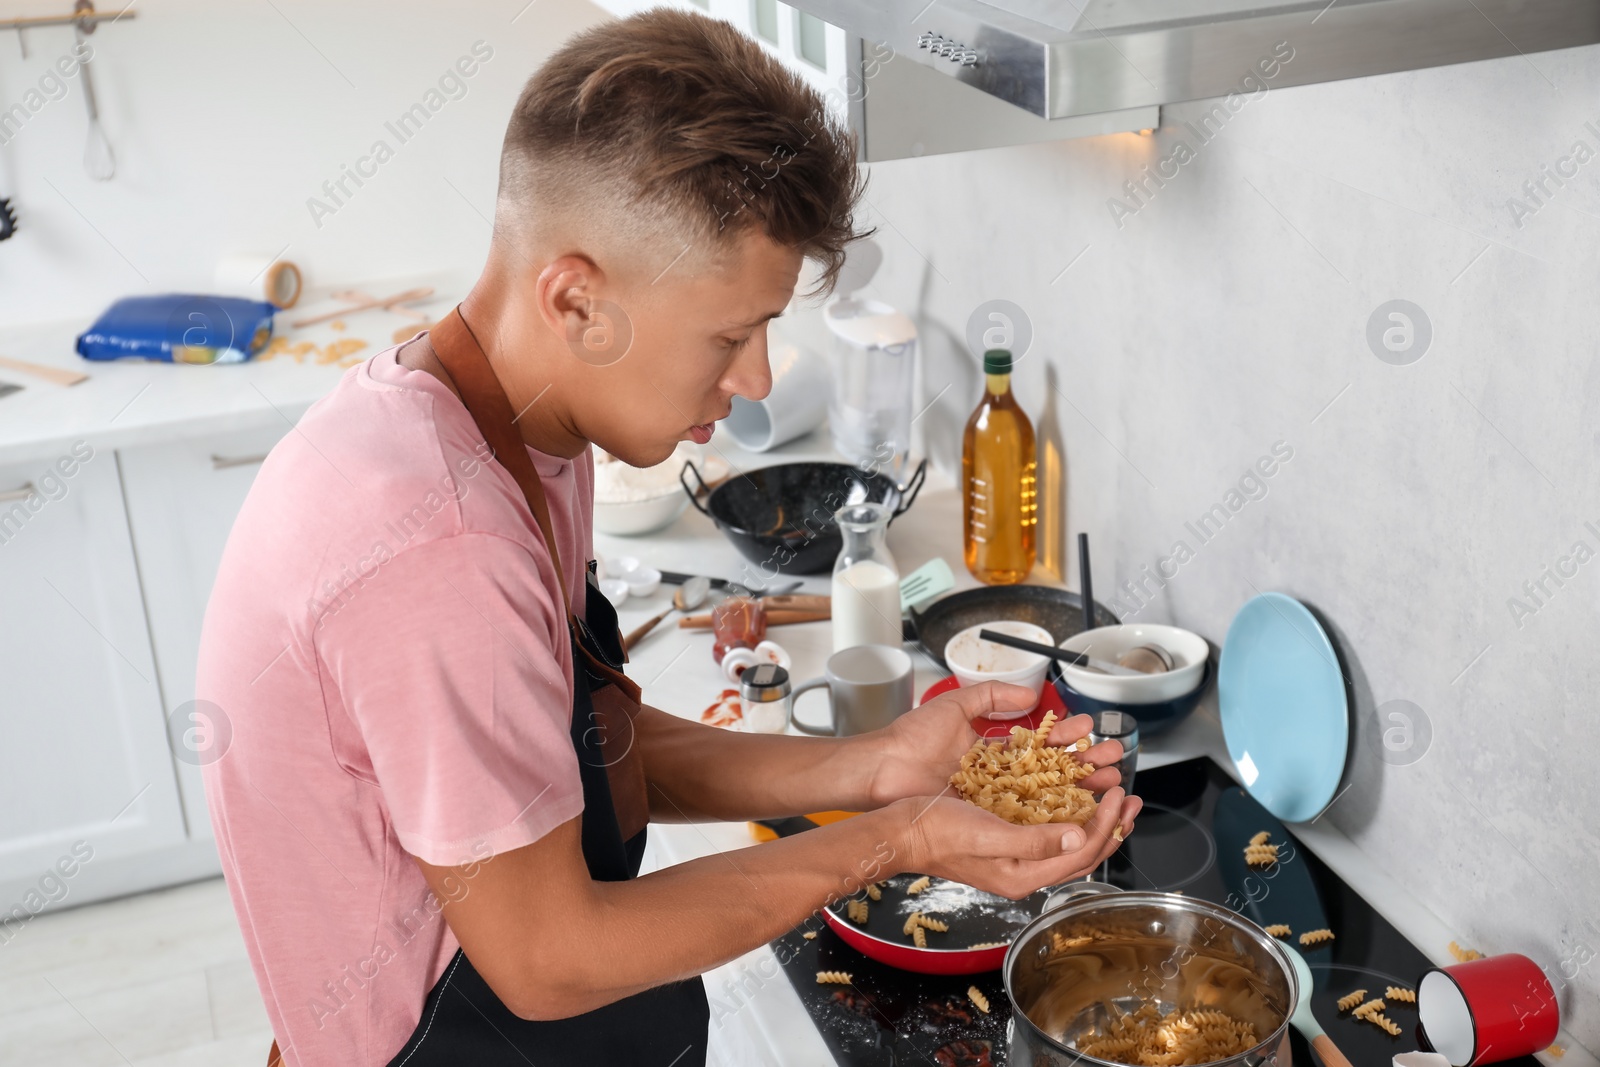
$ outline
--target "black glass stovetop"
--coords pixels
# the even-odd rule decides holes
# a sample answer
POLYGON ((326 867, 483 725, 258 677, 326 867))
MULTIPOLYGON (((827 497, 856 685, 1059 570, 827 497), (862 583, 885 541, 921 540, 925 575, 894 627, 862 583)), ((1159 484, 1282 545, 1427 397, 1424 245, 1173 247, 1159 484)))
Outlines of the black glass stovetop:
MULTIPOLYGON (((1137 773, 1134 792, 1146 801, 1135 832, 1096 877, 1123 888, 1177 892, 1229 906, 1261 925, 1288 924, 1295 935, 1326 926, 1336 934, 1331 944, 1302 949, 1313 975, 1312 1007, 1316 1018, 1355 1067, 1388 1067, 1394 1054, 1426 1047, 1413 1005, 1390 1001, 1384 1013, 1403 1028, 1399 1038, 1338 1011, 1334 1001, 1358 987, 1380 997, 1389 984, 1413 989, 1431 963, 1209 759, 1200 758, 1137 773), (1278 866, 1269 873, 1252 871, 1243 863, 1243 845, 1259 830, 1268 830, 1280 848, 1278 866)), ((836 1062, 844 1067, 1005 1065, 1010 1008, 999 971, 967 976, 925 976, 876 963, 850 947, 815 916, 772 944, 777 957, 836 1062), (850 986, 818 985, 819 970, 844 970, 854 976, 850 986), (990 1014, 979 1013, 966 994, 975 984, 990 1000, 990 1014)), ((1291 1031, 1292 1064, 1311 1066, 1319 1062, 1298 1032, 1291 1031)), ((810 823, 785 819, 779 832, 799 832, 810 823)), ((1509 1062, 1515 1067, 1537 1067, 1537 1060, 1527 1057, 1509 1062)))

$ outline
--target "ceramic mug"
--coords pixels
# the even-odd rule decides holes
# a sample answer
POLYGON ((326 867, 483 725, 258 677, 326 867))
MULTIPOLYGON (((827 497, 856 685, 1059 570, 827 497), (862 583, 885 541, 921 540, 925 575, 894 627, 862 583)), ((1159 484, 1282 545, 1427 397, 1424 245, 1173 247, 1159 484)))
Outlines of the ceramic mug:
POLYGON ((886 646, 862 645, 835 652, 826 661, 824 676, 803 683, 792 691, 791 720, 796 730, 818 736, 850 736, 866 733, 886 726, 913 706, 913 661, 903 649, 886 646), (802 693, 820 688, 829 692, 831 725, 827 727, 814 727, 801 722, 795 713, 802 693))
POLYGON ((1514 952, 1429 970, 1418 984, 1418 1015, 1428 1042, 1455 1067, 1466 1067, 1522 1057, 1547 1048, 1556 1038, 1560 1023, 1560 1007, 1550 979, 1531 958, 1514 952))
POLYGON ((832 384, 826 362, 814 353, 790 344, 774 345, 770 354, 773 382, 768 396, 759 402, 736 396, 731 403, 731 412, 722 424, 724 430, 742 447, 754 452, 764 452, 815 430, 826 419, 832 384))

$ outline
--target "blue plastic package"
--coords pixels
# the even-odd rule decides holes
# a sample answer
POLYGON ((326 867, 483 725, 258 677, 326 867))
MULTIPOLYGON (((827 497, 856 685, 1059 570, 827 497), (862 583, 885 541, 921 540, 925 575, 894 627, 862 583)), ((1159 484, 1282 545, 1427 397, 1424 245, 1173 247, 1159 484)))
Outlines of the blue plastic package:
POLYGON ((231 297, 185 294, 130 297, 115 301, 77 341, 76 348, 81 357, 92 360, 131 358, 193 364, 230 363, 246 361, 259 353, 272 337, 274 306, 266 302, 231 297))

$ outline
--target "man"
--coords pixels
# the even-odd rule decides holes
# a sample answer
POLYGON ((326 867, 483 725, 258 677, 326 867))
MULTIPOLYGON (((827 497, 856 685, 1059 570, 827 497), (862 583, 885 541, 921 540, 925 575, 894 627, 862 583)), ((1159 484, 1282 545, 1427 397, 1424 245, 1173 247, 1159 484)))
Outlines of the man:
MULTIPOLYGON (((820 260, 824 287, 840 267, 861 189, 850 142, 803 83, 722 22, 660 9, 576 36, 527 84, 507 128, 490 259, 464 303, 430 331, 353 369, 269 456, 234 527, 206 616, 198 690, 232 726, 231 746, 204 774, 227 881, 278 1042, 288 1064, 695 1064, 705 1060, 707 1006, 699 974, 775 938, 863 880, 921 871, 1016 897, 1087 872, 1107 856, 1139 810, 1107 768, 1085 780, 1104 797, 1090 825, 1015 827, 946 792, 977 715, 1026 708, 1031 692, 999 685, 963 690, 907 714, 884 732, 842 740, 722 732, 636 704, 609 607, 589 583, 593 444, 639 467, 663 461, 683 438, 705 442, 735 395, 762 398, 770 388, 765 325, 791 302, 804 258, 820 260), (636 877, 648 820, 747 819, 830 809, 864 814, 802 835, 636 877)), ((1096 766, 1115 763, 1121 752, 1112 742, 1085 753, 1096 766)), ((1083 718, 1055 727, 1058 745, 1086 734, 1083 718)))

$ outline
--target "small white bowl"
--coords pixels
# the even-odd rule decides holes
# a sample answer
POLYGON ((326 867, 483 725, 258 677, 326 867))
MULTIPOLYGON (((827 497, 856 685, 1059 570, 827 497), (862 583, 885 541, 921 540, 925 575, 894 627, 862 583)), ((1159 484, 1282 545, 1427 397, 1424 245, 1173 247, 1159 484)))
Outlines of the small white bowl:
POLYGON ((637 597, 647 597, 653 595, 661 585, 662 573, 654 568, 642 565, 632 569, 622 577, 631 595, 637 597))
MULTIPOLYGON (((1032 688, 1036 701, 1041 694, 1050 662, 1048 657, 983 640, 977 636, 982 629, 990 629, 1043 644, 1054 645, 1054 637, 1042 628, 1026 622, 1004 620, 968 627, 950 638, 944 649, 945 662, 963 688, 989 681, 1000 681, 1032 688)), ((993 719, 1021 718, 1032 712, 1030 708, 1022 712, 994 714, 993 719)))
POLYGON ((627 583, 621 579, 615 578, 599 579, 598 585, 601 591, 613 607, 619 607, 625 601, 629 594, 629 588, 627 583))
POLYGON ((1206 641, 1194 633, 1175 627, 1156 624, 1120 624, 1081 632, 1061 642, 1059 647, 1115 663, 1125 652, 1142 645, 1155 644, 1166 650, 1174 660, 1174 669, 1160 674, 1110 675, 1063 663, 1061 669, 1070 688, 1088 697, 1110 703, 1133 706, 1161 703, 1189 694, 1201 683, 1210 649, 1206 641))

